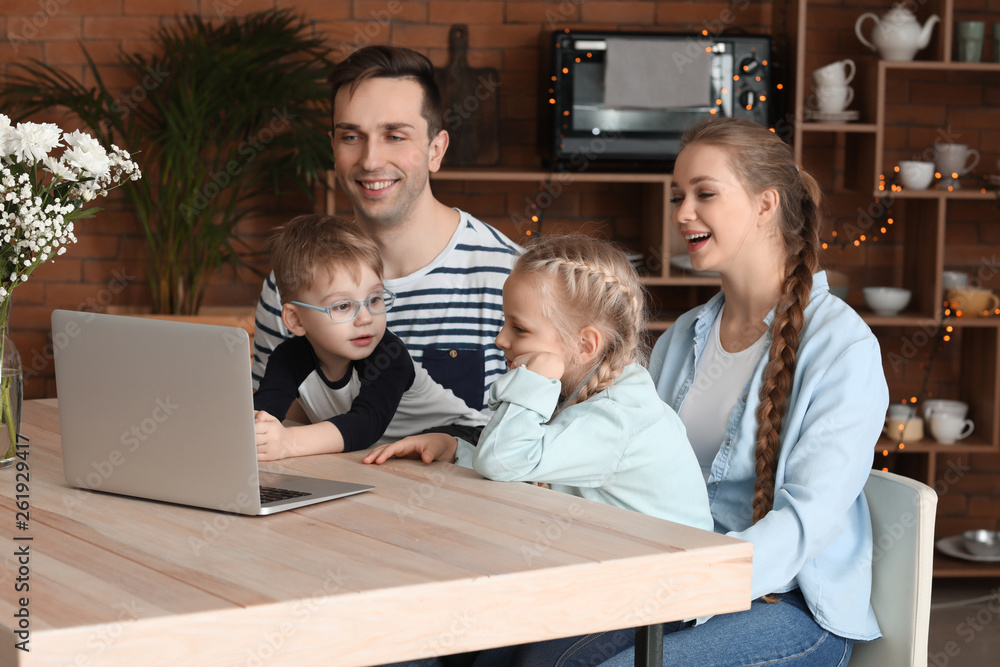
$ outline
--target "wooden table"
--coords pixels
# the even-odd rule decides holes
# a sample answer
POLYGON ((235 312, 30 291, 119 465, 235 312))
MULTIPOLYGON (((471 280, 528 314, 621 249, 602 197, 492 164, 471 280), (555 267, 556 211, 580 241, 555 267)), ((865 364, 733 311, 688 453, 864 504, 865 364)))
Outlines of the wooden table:
POLYGON ((372 484, 375 491, 270 516, 246 517, 72 489, 63 480, 56 401, 46 400, 25 402, 23 433, 31 440, 26 461, 30 477, 20 500, 30 506, 26 528, 17 527, 16 469, 0 470, 0 504, 3 508, 0 572, 0 664, 47 665, 332 665, 350 667, 513 644, 746 609, 750 603, 751 544, 525 484, 485 481, 472 471, 448 464, 395 461, 379 467, 362 465, 358 454, 326 455, 283 461, 268 468, 372 484), (19 622, 26 609, 29 653, 14 649, 19 622))

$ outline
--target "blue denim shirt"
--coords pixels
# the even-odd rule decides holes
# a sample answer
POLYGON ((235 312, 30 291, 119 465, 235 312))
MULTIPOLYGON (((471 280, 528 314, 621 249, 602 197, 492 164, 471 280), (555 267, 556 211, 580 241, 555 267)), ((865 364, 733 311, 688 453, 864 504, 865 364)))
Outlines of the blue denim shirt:
MULTIPOLYGON (((878 340, 854 310, 829 292, 826 274, 816 273, 800 339, 794 378, 782 424, 773 509, 759 523, 751 525, 755 473, 756 413, 770 342, 729 418, 724 442, 713 462, 707 486, 716 531, 754 543, 752 597, 799 588, 819 625, 839 636, 868 641, 882 636, 871 605, 872 528, 863 488, 872 466, 875 444, 881 432, 889 401, 878 340)), ((720 292, 705 304, 684 314, 660 337, 653 350, 650 369, 660 396, 678 412, 694 380, 696 364, 726 297, 720 292)), ((770 326, 774 310, 765 319, 770 326)))

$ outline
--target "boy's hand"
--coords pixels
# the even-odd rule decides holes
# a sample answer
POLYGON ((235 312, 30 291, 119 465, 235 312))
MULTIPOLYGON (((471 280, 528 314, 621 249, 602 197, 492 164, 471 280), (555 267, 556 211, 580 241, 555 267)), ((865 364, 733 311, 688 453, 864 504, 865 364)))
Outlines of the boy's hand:
POLYGON ((373 463, 380 464, 393 457, 408 458, 419 458, 426 463, 430 463, 436 460, 455 462, 458 442, 453 436, 441 433, 428 433, 419 435, 407 437, 394 443, 375 447, 362 461, 367 464, 373 463))
POLYGON ((558 356, 549 352, 530 352, 517 356, 512 362, 512 368, 523 366, 532 371, 547 378, 554 380, 561 380, 565 370, 565 365, 562 359, 558 356))
POLYGON ((286 458, 293 455, 290 449, 291 444, 288 429, 277 419, 265 411, 255 411, 254 415, 255 427, 255 436, 257 448, 257 461, 269 461, 286 458))

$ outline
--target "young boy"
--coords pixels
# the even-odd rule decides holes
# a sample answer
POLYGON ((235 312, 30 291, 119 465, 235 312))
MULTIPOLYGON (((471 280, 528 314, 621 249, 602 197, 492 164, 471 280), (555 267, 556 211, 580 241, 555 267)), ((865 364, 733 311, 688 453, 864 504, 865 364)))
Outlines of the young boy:
POLYGON ((393 304, 394 295, 384 288, 382 256, 373 240, 355 224, 324 215, 299 216, 276 230, 270 244, 275 279, 282 299, 281 320, 295 337, 281 343, 272 354, 254 400, 258 460, 272 460, 294 456, 357 450, 419 433, 444 433, 475 442, 487 418, 431 379, 421 367, 415 365, 401 340, 387 329, 385 314, 393 304), (286 428, 281 422, 297 397, 312 424, 286 428))

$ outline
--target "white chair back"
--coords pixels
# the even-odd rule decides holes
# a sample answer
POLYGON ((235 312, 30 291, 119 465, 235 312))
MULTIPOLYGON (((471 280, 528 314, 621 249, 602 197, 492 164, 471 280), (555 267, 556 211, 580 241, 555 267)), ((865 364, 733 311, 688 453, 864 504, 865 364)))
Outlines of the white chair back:
POLYGON ((927 485, 900 475, 873 470, 864 488, 871 515, 874 545, 872 563, 873 576, 872 603, 883 637, 873 642, 855 643, 849 667, 926 667, 932 575, 934 527, 938 494, 927 485))

